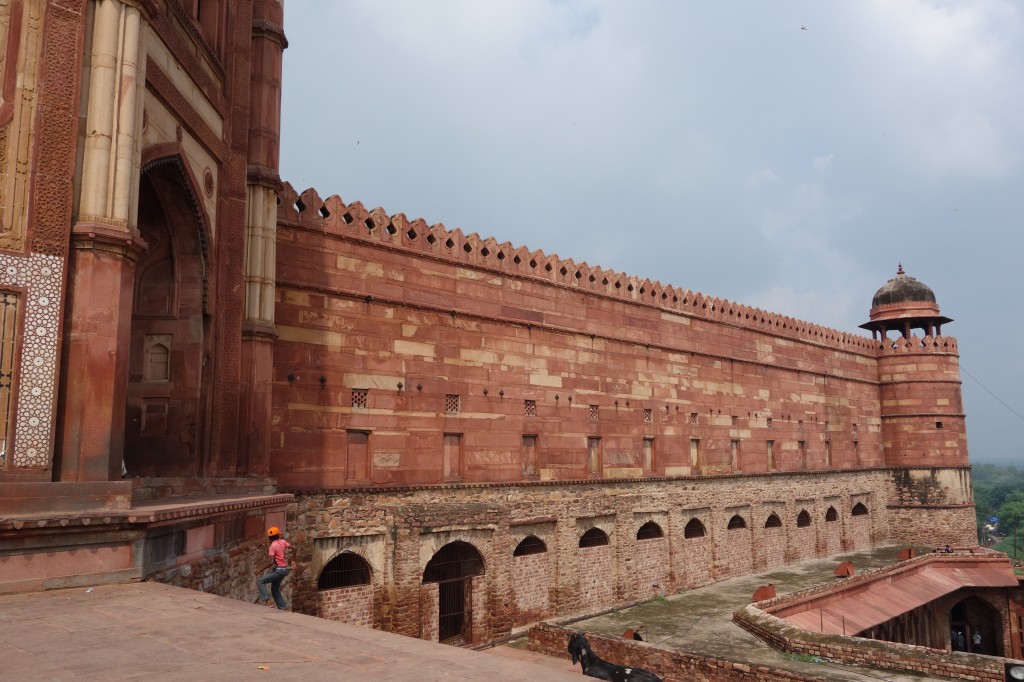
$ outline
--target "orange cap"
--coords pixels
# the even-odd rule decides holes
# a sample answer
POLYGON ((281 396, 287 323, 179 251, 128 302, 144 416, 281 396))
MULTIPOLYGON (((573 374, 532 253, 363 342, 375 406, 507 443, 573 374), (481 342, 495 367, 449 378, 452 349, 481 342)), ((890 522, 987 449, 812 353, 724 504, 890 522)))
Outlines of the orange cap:
POLYGON ((267 530, 267 534, 269 538, 270 537, 281 534, 281 531, 276 527, 271 527, 267 530))

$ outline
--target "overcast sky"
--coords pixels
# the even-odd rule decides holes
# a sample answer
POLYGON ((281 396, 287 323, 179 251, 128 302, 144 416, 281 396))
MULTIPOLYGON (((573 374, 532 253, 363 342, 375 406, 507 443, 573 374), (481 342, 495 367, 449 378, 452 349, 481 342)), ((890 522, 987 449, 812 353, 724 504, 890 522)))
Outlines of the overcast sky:
POLYGON ((1024 214, 1024 2, 1006 1, 944 2, 905 0, 683 2, 679 1, 286 0, 281 175, 300 191, 313 186, 321 193, 478 234, 849 331, 866 321, 873 292, 895 274, 898 264, 934 290, 943 314, 956 320, 942 331, 959 339, 971 459, 1024 464, 1024 318, 1021 302, 1022 218, 1024 214))

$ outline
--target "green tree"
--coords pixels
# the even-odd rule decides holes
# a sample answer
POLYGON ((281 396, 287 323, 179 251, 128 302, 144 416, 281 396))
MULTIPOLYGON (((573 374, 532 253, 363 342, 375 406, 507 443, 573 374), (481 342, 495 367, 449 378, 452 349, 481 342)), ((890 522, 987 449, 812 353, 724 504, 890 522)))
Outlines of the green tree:
POLYGON ((1014 492, 1009 495, 998 512, 1000 530, 1008 536, 1012 536, 1012 545, 1014 559, 1019 555, 1020 541, 1024 539, 1024 534, 1019 529, 1024 520, 1024 493, 1014 492))

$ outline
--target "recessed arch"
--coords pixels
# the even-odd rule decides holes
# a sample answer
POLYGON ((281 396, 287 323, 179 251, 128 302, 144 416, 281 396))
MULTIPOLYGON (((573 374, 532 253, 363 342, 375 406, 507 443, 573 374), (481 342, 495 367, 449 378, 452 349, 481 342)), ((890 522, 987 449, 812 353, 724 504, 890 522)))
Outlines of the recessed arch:
POLYGON ((519 542, 513 552, 513 556, 521 556, 544 553, 548 551, 545 543, 539 538, 533 535, 529 535, 519 542))
POLYGON ((796 523, 797 527, 807 527, 811 526, 812 521, 809 513, 806 509, 802 509, 797 517, 796 523))
POLYGON ((687 524, 684 529, 684 538, 688 539, 704 537, 706 536, 706 530, 704 524, 698 519, 694 517, 687 524))
POLYGON ((463 541, 454 541, 445 545, 435 553, 424 569, 423 578, 424 583, 457 580, 484 574, 485 569, 484 560, 479 551, 470 543, 463 541))
POLYGON ((852 516, 861 516, 868 515, 869 511, 867 507, 862 503, 858 501, 853 507, 851 512, 852 516))
POLYGON ((838 520, 838 513, 834 506, 830 506, 826 512, 825 519, 826 522, 834 522, 838 520))
POLYGON ((604 531, 598 528, 591 528, 580 537, 579 544, 579 548, 585 548, 609 545, 609 537, 604 531))
POLYGON ((638 529, 636 537, 637 540, 643 540, 660 538, 664 538, 664 533, 661 527, 653 521, 648 521, 638 529))
POLYGON ((780 517, 775 512, 771 512, 767 518, 764 525, 765 528, 779 528, 783 525, 780 517))
POLYGON ((143 154, 138 191, 138 231, 146 247, 137 264, 133 289, 124 429, 124 461, 129 474, 136 476, 204 476, 213 463, 205 450, 211 409, 215 360, 208 301, 209 219, 199 198, 201 191, 178 143, 149 147, 143 154))
POLYGON ((728 523, 727 528, 729 530, 739 529, 743 529, 747 528, 747 524, 745 519, 741 515, 737 514, 731 517, 728 523))
POLYGON ((318 578, 317 590, 325 590, 371 584, 371 570, 369 565, 363 557, 351 551, 343 551, 328 562, 321 571, 318 578))

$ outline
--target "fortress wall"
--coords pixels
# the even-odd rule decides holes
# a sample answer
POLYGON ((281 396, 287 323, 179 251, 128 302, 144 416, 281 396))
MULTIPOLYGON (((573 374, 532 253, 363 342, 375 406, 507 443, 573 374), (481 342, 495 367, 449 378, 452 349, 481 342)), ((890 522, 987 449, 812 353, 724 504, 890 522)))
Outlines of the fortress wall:
POLYGON ((435 250, 384 242, 365 227, 353 232, 347 223, 312 228, 282 221, 279 225, 274 396, 271 471, 285 489, 312 489, 359 485, 412 485, 428 483, 574 479, 857 468, 883 464, 875 350, 870 339, 826 333, 788 318, 761 319, 761 311, 552 258, 510 250, 500 263, 494 255, 504 248, 436 228, 435 250), (635 288, 631 295, 596 290, 606 278, 635 288), (541 265, 505 266, 517 255, 541 265))

